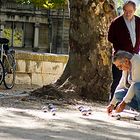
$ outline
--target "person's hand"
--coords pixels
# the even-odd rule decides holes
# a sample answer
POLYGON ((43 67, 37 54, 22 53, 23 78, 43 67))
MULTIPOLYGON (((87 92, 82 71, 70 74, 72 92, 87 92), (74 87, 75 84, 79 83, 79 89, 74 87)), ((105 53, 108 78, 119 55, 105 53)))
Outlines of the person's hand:
POLYGON ((111 114, 114 108, 114 105, 110 104, 107 106, 107 112, 109 116, 110 114, 110 112, 111 114))
POLYGON ((123 101, 116 107, 115 112, 118 113, 123 111, 126 105, 127 104, 123 101))

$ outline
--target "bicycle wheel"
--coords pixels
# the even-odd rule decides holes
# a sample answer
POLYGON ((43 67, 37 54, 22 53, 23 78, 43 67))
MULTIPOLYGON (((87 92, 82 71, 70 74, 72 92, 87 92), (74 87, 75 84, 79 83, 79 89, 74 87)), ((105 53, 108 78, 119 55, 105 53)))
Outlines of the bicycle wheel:
POLYGON ((5 71, 4 80, 3 79, 4 83, 4 84, 7 89, 11 89, 14 85, 15 81, 15 77, 16 65, 14 57, 12 54, 8 53, 7 56, 5 56, 3 60, 5 61, 3 62, 4 68, 4 73, 5 71))
POLYGON ((5 74, 4 69, 4 67, 1 61, 0 62, 0 86, 1 84, 2 83, 4 78, 4 72, 5 74))

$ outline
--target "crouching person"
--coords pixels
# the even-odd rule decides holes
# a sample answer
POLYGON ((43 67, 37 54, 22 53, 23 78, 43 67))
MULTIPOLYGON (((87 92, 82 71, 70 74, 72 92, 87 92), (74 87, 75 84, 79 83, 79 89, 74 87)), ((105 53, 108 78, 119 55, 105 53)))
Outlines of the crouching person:
POLYGON ((128 52, 124 51, 118 51, 113 57, 113 64, 115 64, 119 69, 123 71, 122 76, 118 85, 115 91, 114 97, 110 103, 107 108, 107 113, 110 114, 114 109, 115 106, 115 112, 118 113, 123 111, 126 106, 127 105, 132 108, 138 111, 140 111, 140 55, 136 54, 132 54, 128 52), (117 107, 116 105, 117 103, 117 107))

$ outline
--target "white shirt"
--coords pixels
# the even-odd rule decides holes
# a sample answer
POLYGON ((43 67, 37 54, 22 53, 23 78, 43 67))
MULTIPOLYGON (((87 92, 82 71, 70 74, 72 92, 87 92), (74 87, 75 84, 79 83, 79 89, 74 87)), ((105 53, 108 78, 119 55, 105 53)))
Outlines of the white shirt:
POLYGON ((133 19, 129 21, 130 20, 128 20, 123 16, 127 27, 129 31, 131 39, 133 46, 134 47, 135 47, 136 41, 136 37, 135 24, 135 17, 131 18, 133 19))

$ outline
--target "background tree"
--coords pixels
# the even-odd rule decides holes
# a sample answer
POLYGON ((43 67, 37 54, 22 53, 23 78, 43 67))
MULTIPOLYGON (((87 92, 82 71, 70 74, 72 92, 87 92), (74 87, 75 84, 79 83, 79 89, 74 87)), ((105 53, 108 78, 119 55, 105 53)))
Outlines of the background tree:
POLYGON ((15 0, 18 2, 22 4, 32 4, 32 3, 36 5, 34 6, 43 7, 44 7, 48 9, 52 8, 56 8, 60 7, 58 8, 62 7, 67 4, 68 1, 66 0, 15 0))
MULTIPOLYGON (((43 96, 41 95, 47 94, 51 95, 54 94, 60 96, 62 95, 68 98, 79 96, 90 99, 95 100, 107 100, 109 91, 110 90, 111 76, 111 46, 108 42, 107 39, 108 26, 111 20, 115 15, 114 4, 113 0, 70 0, 70 36, 69 40, 70 46, 69 59, 66 67, 62 75, 55 84, 45 86, 36 90, 32 92, 32 95, 43 96)), ((36 1, 32 0, 33 4, 37 2, 37 5, 41 5, 46 4, 47 1, 39 0, 36 1)), ((52 2, 54 3, 59 0, 50 1, 47 2, 52 2)))

